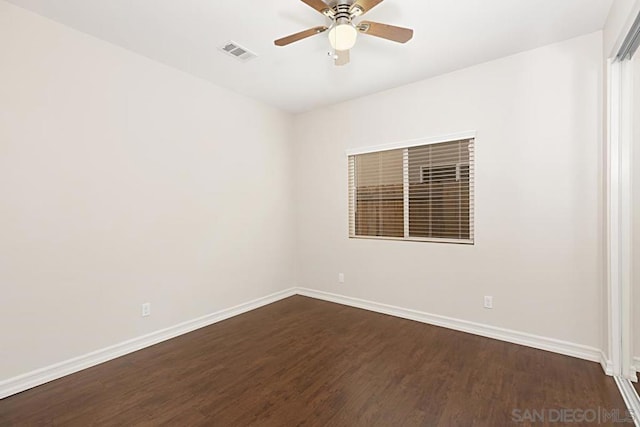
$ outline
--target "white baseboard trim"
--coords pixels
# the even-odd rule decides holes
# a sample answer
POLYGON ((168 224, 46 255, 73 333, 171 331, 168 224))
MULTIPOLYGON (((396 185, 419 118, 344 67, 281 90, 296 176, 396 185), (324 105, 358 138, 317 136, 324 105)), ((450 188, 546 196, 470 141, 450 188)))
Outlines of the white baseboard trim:
POLYGON ((195 330, 250 311, 296 294, 295 288, 291 288, 226 309, 222 310, 154 332, 105 348, 77 357, 20 375, 0 382, 0 399, 1 399, 62 377, 153 345, 187 333, 195 330))
POLYGON ((600 349, 588 346, 555 339, 468 321, 428 313, 336 294, 304 288, 297 288, 296 292, 300 295, 385 314, 464 332, 539 349, 545 350, 586 360, 600 363, 607 375, 611 375, 613 371, 611 363, 600 349))
MULTIPOLYGON (((564 341, 458 319, 331 293, 298 287, 285 290, 229 308, 225 309, 102 349, 14 377, 0 382, 0 400, 6 397, 133 352, 247 312, 297 294, 318 299, 442 327, 558 353, 600 363, 606 375, 612 375, 613 371, 611 362, 602 351, 596 348, 564 341)), ((634 360, 635 366, 640 366, 640 358, 634 360)))
POLYGON ((629 380, 618 376, 614 376, 614 379, 619 390, 622 396, 626 406, 633 419, 635 427, 640 427, 640 398, 638 394, 633 386, 629 380))
POLYGON ((640 357, 634 356, 632 359, 632 365, 630 369, 629 376, 632 381, 636 382, 638 381, 638 377, 637 373, 640 372, 640 357))
POLYGON ((613 365, 611 360, 607 358, 607 357, 603 351, 600 351, 600 363, 606 375, 611 376, 613 376, 613 365))

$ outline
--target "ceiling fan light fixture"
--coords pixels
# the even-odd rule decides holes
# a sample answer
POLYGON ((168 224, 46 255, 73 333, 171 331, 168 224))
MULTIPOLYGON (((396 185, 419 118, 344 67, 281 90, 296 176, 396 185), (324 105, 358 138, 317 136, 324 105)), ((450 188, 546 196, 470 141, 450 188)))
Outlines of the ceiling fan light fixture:
POLYGON ((354 47, 357 39, 358 31, 351 23, 342 23, 334 25, 330 30, 328 35, 331 46, 335 50, 342 51, 349 50, 354 47))
POLYGON ((336 66, 344 66, 350 62, 350 51, 355 45, 359 33, 388 40, 399 43, 405 43, 413 38, 413 29, 399 27, 382 23, 366 21, 359 22, 357 26, 353 23, 354 19, 364 14, 385 0, 301 0, 306 4, 332 21, 330 26, 318 26, 275 40, 274 45, 279 46, 286 46, 290 44, 322 33, 327 32, 330 44, 334 52, 329 52, 329 56, 333 58, 336 66))

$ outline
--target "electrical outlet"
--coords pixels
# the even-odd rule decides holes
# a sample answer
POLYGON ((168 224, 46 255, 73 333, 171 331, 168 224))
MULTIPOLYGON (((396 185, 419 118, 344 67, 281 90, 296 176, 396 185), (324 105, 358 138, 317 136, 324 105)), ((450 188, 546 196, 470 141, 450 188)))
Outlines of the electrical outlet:
POLYGON ((491 309, 493 308, 493 297, 491 296, 484 296, 484 308, 491 309))
POLYGON ((150 303, 146 303, 142 304, 142 316, 145 317, 150 315, 151 313, 151 307, 150 303))
POLYGON ((339 283, 343 283, 345 282, 345 278, 344 273, 339 273, 338 277, 338 281, 339 283))

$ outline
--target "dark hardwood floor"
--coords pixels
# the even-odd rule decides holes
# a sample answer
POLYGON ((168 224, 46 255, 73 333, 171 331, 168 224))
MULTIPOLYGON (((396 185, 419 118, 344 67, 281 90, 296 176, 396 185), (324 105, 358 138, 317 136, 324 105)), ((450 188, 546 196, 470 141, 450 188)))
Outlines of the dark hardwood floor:
POLYGON ((612 378, 605 376, 598 364, 547 352, 299 296, 295 296, 10 397, 0 401, 0 426, 46 425, 85 426, 91 425, 260 426, 501 426, 512 425, 512 410, 625 408, 612 378))

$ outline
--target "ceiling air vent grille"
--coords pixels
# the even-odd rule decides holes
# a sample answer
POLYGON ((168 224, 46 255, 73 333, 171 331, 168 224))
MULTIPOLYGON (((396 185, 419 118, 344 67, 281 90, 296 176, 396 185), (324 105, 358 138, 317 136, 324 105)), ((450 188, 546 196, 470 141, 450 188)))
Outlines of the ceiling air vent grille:
POLYGON ((241 46, 235 42, 229 41, 220 47, 220 50, 225 53, 243 62, 245 62, 258 56, 246 48, 241 46))

